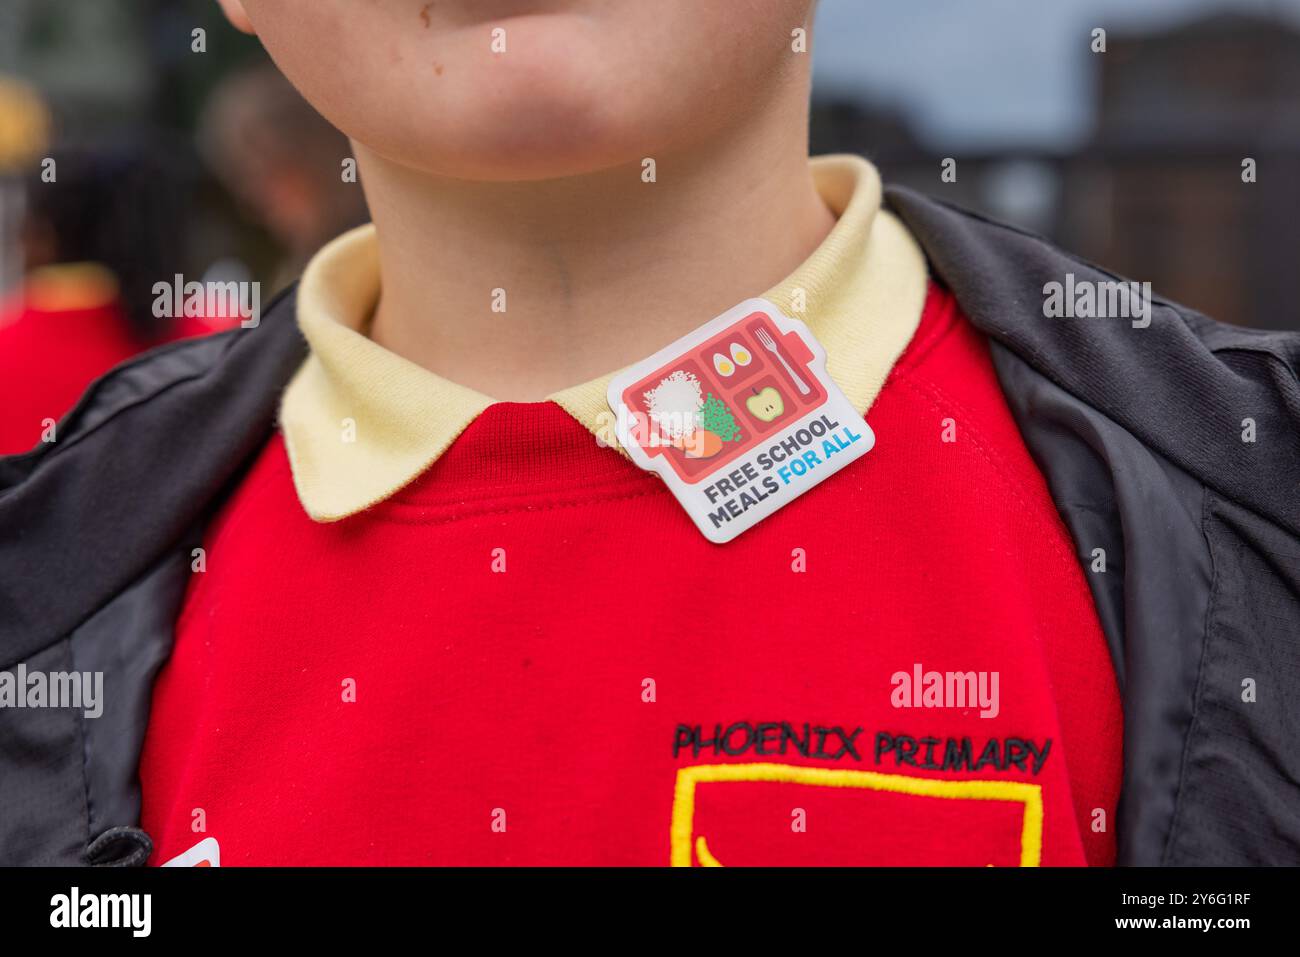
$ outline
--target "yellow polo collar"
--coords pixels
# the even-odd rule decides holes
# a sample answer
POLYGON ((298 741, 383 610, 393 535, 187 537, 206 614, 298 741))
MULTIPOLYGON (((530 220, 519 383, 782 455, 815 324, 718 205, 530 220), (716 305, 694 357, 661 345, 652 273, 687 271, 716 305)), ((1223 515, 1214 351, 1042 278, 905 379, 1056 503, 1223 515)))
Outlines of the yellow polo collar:
MULTIPOLYGON (((390 497, 428 468, 494 399, 435 374, 375 344, 364 334, 380 292, 380 272, 374 226, 366 225, 342 235, 323 248, 307 266, 298 289, 297 318, 311 352, 286 389, 279 417, 299 499, 311 518, 322 523, 344 519, 390 497)), ((857 409, 865 414, 918 326, 926 294, 927 274, 923 251, 899 221, 881 206, 881 181, 875 167, 858 157, 834 156, 815 159, 810 163, 817 189, 838 220, 821 245, 794 273, 763 295, 788 314, 804 320, 827 350, 829 373, 857 409)), ((614 373, 549 395, 586 428, 610 442, 607 386, 614 373)))

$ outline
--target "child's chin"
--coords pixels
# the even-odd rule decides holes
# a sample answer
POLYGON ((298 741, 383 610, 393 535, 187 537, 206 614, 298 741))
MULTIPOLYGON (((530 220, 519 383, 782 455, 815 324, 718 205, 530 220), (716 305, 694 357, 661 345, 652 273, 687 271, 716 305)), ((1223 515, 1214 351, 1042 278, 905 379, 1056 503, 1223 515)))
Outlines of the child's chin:
POLYGON ((543 116, 540 112, 524 120, 486 111, 463 123, 446 122, 420 129, 414 139, 394 136, 380 137, 381 141, 367 144, 390 159, 426 173, 451 178, 482 181, 530 181, 576 176, 623 166, 629 167, 629 177, 638 178, 642 159, 656 155, 655 147, 665 140, 648 127, 638 129, 619 122, 606 126, 583 120, 578 113, 553 112, 543 116))
POLYGON ((540 180, 582 175, 616 167, 637 165, 645 154, 639 147, 644 147, 644 142, 627 143, 624 138, 615 136, 572 139, 558 130, 542 135, 520 137, 516 131, 505 131, 499 139, 482 143, 480 148, 463 155, 460 176, 486 180, 540 180))
POLYGON ((549 144, 536 144, 527 148, 509 148, 502 150, 466 150, 440 155, 425 153, 410 158, 405 164, 434 175, 465 180, 484 181, 536 181, 584 175, 623 166, 629 167, 629 175, 634 177, 638 174, 632 167, 640 162, 640 157, 621 151, 575 150, 572 143, 564 142, 547 149, 549 144))

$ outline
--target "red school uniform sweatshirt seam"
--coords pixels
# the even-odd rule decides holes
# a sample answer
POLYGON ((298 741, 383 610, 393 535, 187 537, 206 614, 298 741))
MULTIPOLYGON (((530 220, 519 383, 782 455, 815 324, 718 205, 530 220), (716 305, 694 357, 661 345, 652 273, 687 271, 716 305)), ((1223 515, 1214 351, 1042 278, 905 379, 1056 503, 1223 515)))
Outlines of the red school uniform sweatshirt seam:
MULTIPOLYGON (((1029 479, 1010 462, 1002 444, 988 437, 981 426, 982 415, 973 411, 968 403, 955 397, 929 374, 919 372, 919 362, 897 376, 897 380, 914 398, 933 413, 959 416, 962 429, 973 450, 988 464, 992 473, 1025 514, 1033 513, 1032 501, 1042 496, 1028 486, 1029 479)), ((1096 609, 1079 558, 1065 543, 1075 544, 1072 536, 1054 505, 1049 510, 1053 534, 1047 534, 1048 546, 1065 571, 1065 587, 1069 589, 1068 600, 1076 606, 1096 609)), ((1061 702, 1071 691, 1058 685, 1054 669, 1048 667, 1048 679, 1054 689, 1051 707, 1061 728, 1063 740, 1067 735, 1067 723, 1062 721, 1061 702)), ((1113 851, 1095 851, 1086 841, 1088 862, 1093 864, 1093 855, 1098 852, 1102 863, 1113 862, 1113 851)), ((1074 777, 1070 770, 1072 748, 1059 756, 1067 776, 1073 783, 1074 777)), ((1036 642, 1049 656, 1042 635, 1036 635, 1036 642)), ((1088 827, 1089 823, 1080 810, 1080 828, 1088 827)), ((978 346, 987 356, 987 343, 981 338, 978 346)), ((1013 441, 1024 444, 1017 428, 1013 441)), ((934 355, 933 342, 925 355, 934 355)), ((989 368, 996 384, 997 375, 989 368)), ((1030 474, 1042 477, 1036 469, 1030 474)))
MULTIPOLYGON (((254 508, 264 490, 283 475, 291 472, 287 457, 276 457, 269 462, 265 471, 245 479, 246 484, 239 488, 236 500, 232 502, 229 511, 223 514, 219 512, 204 534, 202 543, 205 549, 205 561, 217 555, 220 543, 242 525, 245 519, 254 508)), ((203 604, 200 600, 206 596, 209 575, 191 572, 191 581, 173 631, 179 633, 187 623, 194 609, 203 604)), ((253 466, 257 469, 265 455, 265 448, 253 466)), ((275 442, 275 435, 268 441, 275 442)))
MULTIPOLYGON (((1027 490, 1022 481, 1013 475, 993 442, 983 435, 977 424, 978 417, 963 403, 953 397, 931 380, 906 375, 898 377, 898 383, 909 390, 932 411, 941 414, 947 411, 954 411, 962 415, 962 427, 969 435, 974 448, 1022 508, 1027 510, 1031 508, 1027 490)), ((1056 556, 1069 564, 1077 566, 1078 558, 1062 546, 1060 535, 1051 536, 1051 545, 1056 556)), ((1054 511, 1054 529, 1069 538, 1068 529, 1054 511)))
POLYGON ((449 515, 444 515, 432 518, 402 513, 425 512, 432 510, 447 511, 446 505, 438 508, 407 503, 385 502, 371 512, 363 513, 372 520, 394 524, 413 526, 438 526, 486 516, 535 513, 629 500, 638 498, 668 495, 667 490, 661 483, 653 487, 619 494, 601 494, 576 497, 569 501, 513 505, 494 508, 475 508, 449 515))
MULTIPOLYGON (((405 512, 454 511, 461 506, 495 505, 507 509, 516 501, 534 501, 541 496, 567 496, 573 500, 585 500, 596 502, 619 497, 626 491, 652 491, 660 485, 651 483, 654 477, 638 470, 634 473, 615 475, 588 481, 570 478, 560 482, 534 483, 519 482, 489 486, 472 486, 462 492, 463 484, 456 483, 446 492, 438 488, 438 476, 418 476, 415 482, 427 481, 431 487, 420 487, 407 496, 397 494, 363 512, 377 518, 385 518, 384 512, 405 512)), ((475 509, 465 509, 467 514, 475 509)))
MULTIPOLYGON (((907 350, 893 369, 886 386, 896 382, 906 387, 933 411, 943 413, 939 400, 963 417, 963 428, 970 433, 974 447, 1001 479, 1023 508, 1029 508, 1029 491, 999 448, 998 443, 985 436, 977 423, 980 417, 963 401, 956 398, 923 369, 927 361, 937 354, 939 345, 963 327, 955 297, 932 279, 925 311, 936 310, 932 325, 923 325, 921 335, 907 350)), ((1059 536, 1052 536, 1052 545, 1059 558, 1068 558, 1068 563, 1077 565, 1079 557, 1061 547, 1061 539, 1074 542, 1059 514, 1054 512, 1059 536)), ((987 341, 981 335, 979 343, 982 359, 991 362, 987 341)), ((990 370, 1000 394, 1001 386, 996 377, 996 371, 990 370)))
POLYGON ((956 301, 947 290, 931 279, 921 324, 914 338, 897 361, 887 377, 886 384, 894 378, 914 373, 936 351, 940 344, 960 326, 956 301))

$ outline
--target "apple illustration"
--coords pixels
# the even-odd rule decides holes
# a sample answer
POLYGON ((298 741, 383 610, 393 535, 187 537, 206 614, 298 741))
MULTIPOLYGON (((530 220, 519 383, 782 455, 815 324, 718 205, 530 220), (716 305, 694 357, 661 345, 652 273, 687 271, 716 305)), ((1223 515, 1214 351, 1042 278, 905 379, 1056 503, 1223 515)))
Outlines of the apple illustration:
POLYGON ((754 394, 746 398, 746 407, 754 417, 764 422, 771 422, 784 413, 783 399, 775 387, 768 386, 761 390, 753 389, 754 394))

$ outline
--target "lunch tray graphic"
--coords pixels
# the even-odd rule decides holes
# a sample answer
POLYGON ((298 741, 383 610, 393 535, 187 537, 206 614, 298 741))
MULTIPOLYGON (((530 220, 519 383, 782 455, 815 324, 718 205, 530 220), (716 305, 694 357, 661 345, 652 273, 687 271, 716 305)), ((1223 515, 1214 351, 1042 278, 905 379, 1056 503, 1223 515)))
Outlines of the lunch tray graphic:
POLYGON ((825 404, 828 395, 812 371, 813 353, 797 331, 782 332, 766 313, 753 311, 715 335, 627 387, 621 395, 624 404, 654 432, 658 431, 655 401, 657 388, 675 377, 677 383, 698 383, 700 397, 708 402, 700 428, 718 437, 692 436, 673 444, 670 435, 660 444, 641 444, 646 456, 663 456, 683 482, 695 484, 763 443, 764 439, 825 404))

